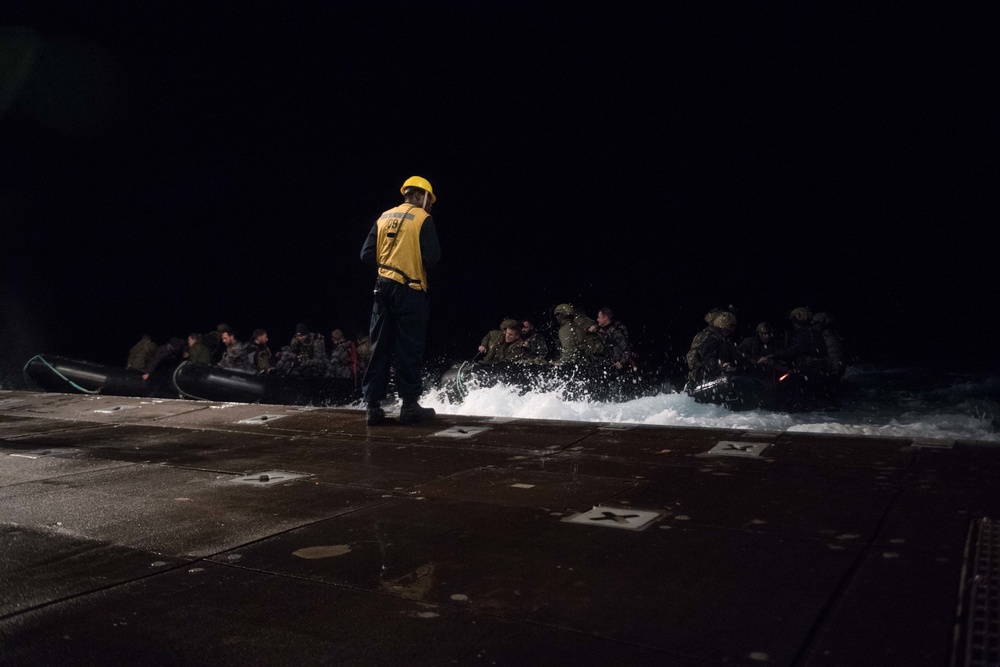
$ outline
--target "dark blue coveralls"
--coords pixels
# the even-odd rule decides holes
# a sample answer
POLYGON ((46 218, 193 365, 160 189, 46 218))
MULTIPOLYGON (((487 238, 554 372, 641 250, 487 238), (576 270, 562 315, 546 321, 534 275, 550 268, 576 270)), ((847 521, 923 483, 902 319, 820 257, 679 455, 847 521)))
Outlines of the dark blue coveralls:
MULTIPOLYGON (((372 356, 362 384, 364 401, 368 402, 379 401, 386 397, 390 368, 394 366, 397 393, 402 400, 419 398, 422 392, 421 367, 426 341, 426 329, 429 316, 429 303, 426 291, 415 289, 388 278, 378 277, 377 287, 379 295, 373 306, 370 328, 372 356)), ((431 268, 440 260, 441 250, 433 219, 428 215, 421 228, 419 237, 421 257, 425 268, 431 268)), ((361 258, 364 263, 377 267, 378 222, 375 222, 362 248, 361 258)))

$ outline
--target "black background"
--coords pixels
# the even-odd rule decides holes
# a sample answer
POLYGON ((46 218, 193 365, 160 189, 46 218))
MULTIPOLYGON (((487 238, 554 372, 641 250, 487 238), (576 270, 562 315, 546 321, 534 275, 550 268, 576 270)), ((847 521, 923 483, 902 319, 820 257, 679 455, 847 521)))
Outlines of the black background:
POLYGON ((267 328, 275 350, 287 342, 299 321, 324 334, 339 326, 351 335, 367 327, 373 272, 357 256, 376 215, 399 202, 402 180, 417 173, 433 182, 443 261, 431 275, 430 356, 471 357, 481 336, 507 316, 546 319, 553 304, 569 301, 594 314, 602 304, 615 308, 648 361, 670 363, 683 354, 708 308, 733 305, 745 336, 760 319, 783 323, 796 305, 832 312, 860 361, 886 364, 941 363, 986 368, 996 362, 997 127, 996 23, 986 4, 703 2, 686 3, 370 2, 365 1, 206 5, 165 2, 5 2, 0 25, 31 29, 35 62, 0 112, 3 317, 8 356, 45 352, 123 365, 128 348, 146 331, 158 342, 228 322, 245 338, 254 327, 267 328))

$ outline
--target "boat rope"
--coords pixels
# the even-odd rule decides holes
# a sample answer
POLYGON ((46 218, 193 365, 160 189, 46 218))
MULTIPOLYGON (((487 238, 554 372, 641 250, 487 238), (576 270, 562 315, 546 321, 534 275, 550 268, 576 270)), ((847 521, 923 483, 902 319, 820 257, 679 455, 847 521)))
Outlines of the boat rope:
POLYGON ((211 401, 212 399, 205 398, 194 395, 184 391, 177 382, 177 375, 180 369, 191 362, 184 361, 176 367, 171 375, 171 380, 174 388, 182 398, 193 400, 200 400, 211 401))
POLYGON ((462 375, 462 371, 469 362, 463 361, 456 372, 455 387, 460 398, 464 398, 468 393, 464 386, 462 375))
POLYGON ((101 390, 88 390, 71 380, 62 373, 52 364, 41 355, 37 355, 28 360, 23 369, 26 380, 30 377, 27 372, 28 367, 33 361, 38 360, 69 385, 82 393, 91 394, 98 394, 101 390))

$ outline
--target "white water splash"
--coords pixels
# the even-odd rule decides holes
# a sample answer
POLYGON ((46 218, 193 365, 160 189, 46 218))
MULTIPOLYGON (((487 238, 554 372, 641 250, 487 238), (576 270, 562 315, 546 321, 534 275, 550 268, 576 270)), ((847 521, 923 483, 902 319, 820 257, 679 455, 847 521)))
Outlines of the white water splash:
POLYGON ((896 437, 926 440, 956 440, 1000 443, 1000 435, 994 426, 999 408, 991 389, 997 385, 988 382, 974 385, 972 389, 984 391, 983 397, 970 400, 970 384, 953 384, 950 390, 944 386, 926 387, 915 395, 912 389, 885 391, 875 394, 863 394, 835 410, 797 413, 792 414, 763 411, 732 412, 720 406, 698 403, 683 393, 661 393, 620 403, 583 400, 565 400, 558 390, 533 390, 522 394, 515 388, 501 385, 484 388, 472 388, 460 403, 450 401, 442 391, 427 391, 420 402, 442 414, 571 421, 821 433, 860 436, 896 437), (941 399, 949 395, 951 402, 941 399))

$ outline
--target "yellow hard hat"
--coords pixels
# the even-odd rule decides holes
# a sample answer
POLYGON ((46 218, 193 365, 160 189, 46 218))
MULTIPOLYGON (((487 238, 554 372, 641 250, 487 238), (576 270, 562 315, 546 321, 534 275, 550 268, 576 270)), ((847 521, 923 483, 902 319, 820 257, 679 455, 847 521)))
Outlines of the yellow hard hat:
POLYGON ((436 197, 433 192, 433 189, 429 181, 422 177, 418 176, 412 176, 405 181, 400 190, 401 194, 405 194, 406 189, 410 187, 415 187, 425 191, 430 195, 430 200, 432 204, 436 202, 436 197))

